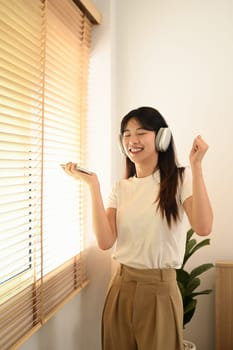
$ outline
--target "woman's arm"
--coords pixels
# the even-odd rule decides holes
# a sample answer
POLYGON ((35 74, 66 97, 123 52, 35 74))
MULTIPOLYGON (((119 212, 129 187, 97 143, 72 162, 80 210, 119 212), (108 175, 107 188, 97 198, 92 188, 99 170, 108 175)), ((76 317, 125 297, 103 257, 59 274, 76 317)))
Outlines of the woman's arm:
POLYGON ((212 230, 213 218, 213 214, 205 183, 202 170, 202 160, 204 156, 208 149, 208 146, 200 136, 195 138, 190 154, 190 163, 192 172, 193 184, 193 192, 192 196, 186 199, 184 203, 184 208, 189 219, 191 225, 194 231, 199 235, 208 235, 212 230))
POLYGON ((87 174, 81 172, 76 170, 76 164, 72 163, 67 163, 65 167, 66 173, 75 178, 86 182, 89 187, 91 196, 92 208, 92 218, 93 228, 97 238, 98 245, 101 249, 105 250, 111 248, 115 241, 117 236, 116 229, 116 209, 112 208, 105 210, 101 193, 99 182, 97 177, 95 173, 87 174))

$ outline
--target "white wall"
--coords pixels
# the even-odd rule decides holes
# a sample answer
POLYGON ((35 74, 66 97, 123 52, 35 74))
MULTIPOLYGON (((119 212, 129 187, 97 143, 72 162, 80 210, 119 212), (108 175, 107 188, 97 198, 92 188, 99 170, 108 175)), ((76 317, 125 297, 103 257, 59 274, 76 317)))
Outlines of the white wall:
MULTIPOLYGON (((191 263, 193 267, 205 262, 214 262, 220 259, 233 259, 232 240, 233 229, 232 208, 233 188, 232 184, 233 172, 233 139, 232 135, 233 127, 233 39, 233 2, 229 0, 165 0, 116 0, 116 32, 115 36, 116 48, 116 100, 117 114, 119 119, 131 109, 143 105, 150 105, 158 108, 168 121, 173 131, 180 161, 186 164, 193 138, 198 134, 202 135, 210 145, 208 153, 204 162, 204 169, 207 185, 212 202, 215 216, 213 232, 211 236, 211 246, 205 248, 194 256, 191 263)), ((214 293, 210 296, 203 296, 199 298, 197 312, 185 332, 185 337, 195 342, 198 350, 214 350, 214 293)), ((212 270, 202 277, 203 288, 214 287, 214 271, 212 270)))

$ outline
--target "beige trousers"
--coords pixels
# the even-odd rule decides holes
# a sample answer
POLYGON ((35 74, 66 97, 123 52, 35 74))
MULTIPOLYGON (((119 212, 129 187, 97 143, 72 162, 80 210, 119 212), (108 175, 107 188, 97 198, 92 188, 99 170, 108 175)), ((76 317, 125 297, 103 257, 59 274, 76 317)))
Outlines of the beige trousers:
POLYGON ((135 269, 121 264, 111 283, 107 296, 103 312, 102 329, 102 350, 182 350, 183 328, 183 309, 181 296, 176 281, 176 272, 172 269, 135 269))

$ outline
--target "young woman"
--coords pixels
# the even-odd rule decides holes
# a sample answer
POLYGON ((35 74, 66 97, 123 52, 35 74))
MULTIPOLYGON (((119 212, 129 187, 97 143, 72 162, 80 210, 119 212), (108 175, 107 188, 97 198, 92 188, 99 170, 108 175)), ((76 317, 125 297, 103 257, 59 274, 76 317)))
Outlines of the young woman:
POLYGON ((78 171, 75 163, 68 163, 65 168, 67 173, 77 179, 83 180, 89 185, 92 201, 93 224, 99 247, 103 249, 109 249, 116 243, 113 256, 119 263, 119 267, 113 279, 107 296, 103 314, 102 342, 104 350, 182 350, 182 323, 183 313, 182 300, 177 286, 175 269, 181 266, 184 254, 186 236, 182 229, 182 219, 185 212, 194 231, 199 235, 208 235, 212 228, 213 215, 202 172, 202 160, 208 148, 203 139, 199 136, 195 138, 190 154, 190 168, 179 167, 176 159, 173 139, 167 124, 162 116, 156 109, 149 107, 141 107, 128 113, 121 122, 120 141, 123 152, 126 158, 126 177, 115 184, 111 193, 107 209, 104 208, 97 176, 93 173, 89 175, 78 171))

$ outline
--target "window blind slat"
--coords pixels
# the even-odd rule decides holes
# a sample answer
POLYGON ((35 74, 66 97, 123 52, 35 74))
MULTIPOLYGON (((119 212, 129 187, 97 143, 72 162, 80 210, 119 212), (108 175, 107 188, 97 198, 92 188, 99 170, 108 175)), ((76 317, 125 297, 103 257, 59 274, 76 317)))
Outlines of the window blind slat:
MULTIPOLYGON (((29 152, 33 152, 33 148, 34 150, 36 146, 30 145, 30 148, 29 145, 25 143, 21 143, 6 141, 0 141, 0 147, 3 152, 5 150, 9 152, 13 152, 16 154, 16 158, 18 153, 22 153, 23 152, 25 154, 29 152)), ((4 177, 4 181, 7 181, 6 177, 5 179, 4 177)))
MULTIPOLYGON (((22 79, 27 81, 31 81, 34 85, 39 83, 41 79, 40 75, 38 75, 38 71, 31 68, 30 70, 30 65, 21 64, 21 62, 13 57, 9 54, 6 52, 2 52, 3 55, 4 53, 4 57, 0 57, 1 69, 3 73, 4 71, 4 76, 8 75, 9 79, 11 76, 17 76, 17 79, 22 79)), ((37 63, 38 68, 39 67, 39 63, 37 63)))
POLYGON ((41 113, 41 109, 40 100, 37 101, 37 105, 36 103, 35 105, 33 99, 31 104, 27 103, 24 103, 19 100, 12 99, 10 96, 6 96, 2 95, 1 99, 1 103, 3 107, 3 113, 4 113, 11 110, 12 109, 16 109, 16 107, 19 111, 20 112, 24 112, 29 113, 30 111, 34 114, 38 114, 41 113))
POLYGON ((24 98, 25 99, 27 100, 28 99, 28 95, 32 98, 38 103, 38 98, 40 97, 40 93, 34 90, 33 92, 32 88, 32 84, 31 84, 28 86, 20 84, 16 84, 18 83, 16 81, 12 81, 9 79, 5 79, 3 76, 1 79, 1 84, 2 86, 0 92, 1 90, 2 95, 11 96, 15 97, 16 96, 20 99, 24 98))
MULTIPOLYGON (((34 45, 33 40, 33 36, 28 33, 24 31, 20 33, 17 25, 17 29, 15 26, 15 22, 8 17, 8 14, 6 17, 1 11, 1 24, 2 36, 3 38, 10 39, 10 42, 19 42, 23 45, 20 46, 21 51, 24 46, 24 49, 31 49, 29 50, 37 49, 37 46, 34 45)), ((39 23, 37 23, 38 27, 42 26, 41 25, 41 19, 39 23)), ((36 16, 34 19, 36 20, 36 16)), ((5 41, 9 42, 9 40, 5 41)))
MULTIPOLYGON (((23 51, 22 53, 16 52, 13 46, 11 47, 1 40, 0 41, 2 54, 3 54, 4 59, 2 59, 2 65, 4 68, 8 68, 10 66, 17 66, 19 72, 25 72, 26 76, 31 76, 35 79, 37 73, 40 66, 40 62, 39 61, 35 61, 33 65, 31 62, 31 57, 27 57, 23 56, 23 51), (9 62, 7 63, 3 62, 5 61, 9 62)), ((40 52, 38 49, 37 56, 35 53, 35 57, 39 57, 40 52)))
MULTIPOLYGON (((39 311, 40 300, 38 300, 36 296, 32 298, 29 299, 28 296, 28 292, 26 296, 21 296, 21 301, 22 301, 21 305, 13 305, 11 309, 8 308, 4 313, 4 318, 1 319, 1 325, 8 324, 13 328, 11 323, 10 325, 10 321, 14 319, 17 320, 17 318, 21 316, 22 318, 22 320, 27 319, 29 315, 26 314, 21 311, 25 311, 23 310, 28 309, 31 314, 31 308, 37 308, 39 311)), ((34 291, 29 292, 32 294, 33 292, 34 291)), ((31 322, 31 317, 30 320, 29 322, 31 322)))
POLYGON ((11 0, 11 2, 4 3, 0 8, 1 18, 4 22, 9 24, 13 28, 17 28, 17 32, 24 36, 33 36, 34 40, 31 41, 35 42, 35 39, 40 39, 40 31, 41 23, 43 16, 42 8, 43 2, 38 0, 34 2, 33 11, 30 2, 23 3, 22 0, 16 1, 18 0, 11 0))
POLYGON ((15 86, 17 84, 28 89, 33 92, 38 90, 38 87, 37 82, 41 81, 40 80, 40 77, 38 77, 37 81, 36 81, 25 79, 26 77, 16 73, 15 71, 13 72, 10 70, 5 68, 1 67, 0 69, 0 73, 2 78, 6 79, 6 81, 15 86))
POLYGON ((15 89, 12 89, 3 85, 1 89, 0 90, 0 94, 1 92, 2 96, 6 96, 13 101, 14 106, 15 104, 15 103, 19 102, 22 104, 27 106, 27 108, 30 108, 31 104, 36 105, 34 106, 38 105, 38 97, 40 97, 40 94, 33 93, 33 92, 29 90, 30 91, 30 95, 25 94, 25 92, 21 87, 21 91, 17 90, 17 85, 15 89))
POLYGON ((32 47, 32 45, 30 45, 30 40, 28 44, 24 38, 24 44, 22 44, 22 36, 21 38, 21 42, 13 37, 11 39, 8 34, 8 33, 3 32, 2 35, 3 39, 1 39, 1 46, 2 50, 4 50, 6 54, 11 55, 13 59, 16 59, 24 63, 28 63, 32 68, 33 69, 37 68, 38 63, 36 62, 38 61, 32 62, 33 58, 40 53, 40 51, 38 47, 32 47), (13 43, 14 41, 14 45, 13 47, 13 43), (14 50, 17 49, 17 51, 14 50))

